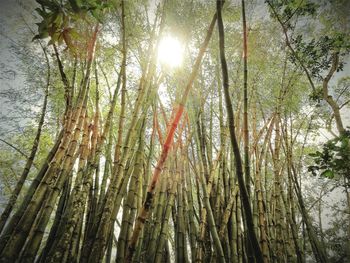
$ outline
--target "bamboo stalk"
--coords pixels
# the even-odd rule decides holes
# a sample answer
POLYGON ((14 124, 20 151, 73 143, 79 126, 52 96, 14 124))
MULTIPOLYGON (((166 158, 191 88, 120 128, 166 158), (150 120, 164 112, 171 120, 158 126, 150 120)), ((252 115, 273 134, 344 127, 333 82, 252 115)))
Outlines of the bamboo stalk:
POLYGON ((147 191, 146 199, 143 206, 142 210, 138 216, 136 224, 128 247, 128 251, 126 259, 126 262, 130 262, 132 259, 138 237, 143 227, 145 220, 147 217, 150 209, 154 194, 154 191, 156 186, 164 164, 167 158, 172 142, 175 131, 182 115, 187 98, 196 76, 202 59, 206 48, 209 42, 216 20, 216 14, 213 18, 208 31, 205 39, 197 57, 193 70, 189 78, 189 81, 184 91, 181 101, 177 110, 170 129, 166 137, 163 147, 162 152, 159 159, 152 178, 147 191))

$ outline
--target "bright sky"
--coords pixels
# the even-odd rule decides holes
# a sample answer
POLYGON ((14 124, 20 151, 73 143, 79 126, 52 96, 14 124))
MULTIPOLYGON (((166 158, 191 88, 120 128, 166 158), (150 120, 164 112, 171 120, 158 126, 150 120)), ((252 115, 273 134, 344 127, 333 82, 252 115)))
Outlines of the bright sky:
POLYGON ((158 61, 163 64, 165 64, 171 67, 177 67, 181 65, 183 58, 183 51, 184 49, 182 45, 178 39, 174 37, 170 36, 165 36, 160 42, 158 48, 158 61))

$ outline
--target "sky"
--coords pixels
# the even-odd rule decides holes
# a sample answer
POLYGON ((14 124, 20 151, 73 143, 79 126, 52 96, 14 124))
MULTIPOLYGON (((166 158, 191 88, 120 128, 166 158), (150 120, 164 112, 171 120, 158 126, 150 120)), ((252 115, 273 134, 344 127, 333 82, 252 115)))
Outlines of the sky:
POLYGON ((25 72, 23 72, 23 66, 17 56, 12 50, 15 47, 22 52, 26 52, 25 51, 19 42, 22 41, 31 42, 32 36, 29 32, 24 22, 24 18, 34 29, 35 27, 33 18, 35 2, 31 0, 22 1, 0 0, 0 85, 0 138, 5 137, 9 134, 18 132, 28 120, 26 117, 31 115, 29 111, 25 111, 20 113, 16 111, 19 105, 17 105, 31 98, 29 97, 20 97, 20 89, 27 86, 25 72))

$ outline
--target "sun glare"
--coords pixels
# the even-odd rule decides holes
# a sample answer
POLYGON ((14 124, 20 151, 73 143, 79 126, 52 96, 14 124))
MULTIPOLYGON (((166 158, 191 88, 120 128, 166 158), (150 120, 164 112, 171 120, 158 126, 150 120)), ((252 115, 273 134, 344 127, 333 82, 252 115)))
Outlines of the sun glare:
POLYGON ((173 37, 167 36, 160 41, 158 49, 158 61, 163 64, 167 65, 171 67, 177 67, 181 65, 183 57, 183 48, 179 40, 178 39, 173 37))

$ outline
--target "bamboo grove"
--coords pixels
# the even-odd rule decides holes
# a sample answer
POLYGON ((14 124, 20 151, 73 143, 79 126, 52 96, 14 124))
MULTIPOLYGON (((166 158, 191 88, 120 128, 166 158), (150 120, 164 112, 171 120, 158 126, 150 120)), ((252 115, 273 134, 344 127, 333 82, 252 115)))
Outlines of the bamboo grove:
MULTIPOLYGON (((299 262, 331 262, 332 251, 328 250, 306 202, 302 186, 310 175, 307 169, 312 130, 318 127, 330 130, 336 138, 343 138, 345 150, 349 152, 349 134, 340 110, 346 109, 346 91, 336 97, 331 89, 334 77, 342 68, 350 47, 340 29, 318 45, 321 51, 313 53, 311 47, 297 37, 299 19, 316 20, 314 14, 327 8, 308 1, 269 1, 258 3, 250 1, 156 1, 151 9, 148 1, 77 1, 37 0, 37 10, 40 20, 33 42, 42 61, 44 86, 42 109, 30 155, 1 215, 0 222, 0 262, 299 262), (174 70, 158 64, 157 49, 163 36, 172 32, 182 34, 187 54, 181 67, 174 70), (47 118, 58 120, 51 125, 51 143, 45 146, 41 141, 42 130, 47 118), (33 166, 39 147, 46 149, 46 154, 37 170, 33 166), (320 109, 333 115, 324 127, 318 121, 320 109), (252 9, 257 7, 264 10, 265 21, 260 23, 252 9)), ((349 167, 345 167, 340 186, 345 192, 350 210, 349 167)), ((350 259, 349 245, 342 262, 350 259)), ((346 236, 350 240, 349 219, 346 236)))

